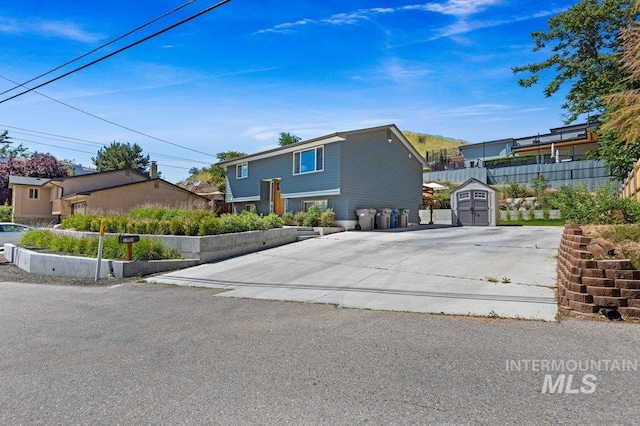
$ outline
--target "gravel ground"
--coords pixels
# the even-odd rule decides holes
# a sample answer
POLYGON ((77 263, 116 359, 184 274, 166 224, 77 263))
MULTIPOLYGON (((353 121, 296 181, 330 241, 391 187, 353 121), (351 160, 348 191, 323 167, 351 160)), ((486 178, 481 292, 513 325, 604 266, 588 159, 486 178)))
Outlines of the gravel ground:
POLYGON ((4 256, 4 252, 0 250, 0 282, 17 282, 41 284, 58 285, 89 286, 107 286, 129 282, 134 282, 136 278, 116 279, 102 279, 96 282, 93 277, 80 278, 74 277, 62 277, 34 274, 28 273, 9 262, 4 256))

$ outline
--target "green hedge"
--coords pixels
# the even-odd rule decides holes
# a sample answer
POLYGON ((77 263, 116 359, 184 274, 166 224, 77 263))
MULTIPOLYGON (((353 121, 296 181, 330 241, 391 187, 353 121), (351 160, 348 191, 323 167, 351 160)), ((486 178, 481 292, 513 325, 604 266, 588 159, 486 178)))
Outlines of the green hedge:
MULTIPOLYGON (((21 247, 47 250, 68 255, 86 257, 97 257, 99 237, 76 237, 64 235, 60 235, 48 230, 37 229, 27 231, 18 242, 21 247)), ((141 238, 139 242, 132 245, 132 260, 149 260, 180 259, 178 251, 165 247, 162 243, 151 238, 141 238)), ((119 244, 117 236, 108 236, 104 238, 103 253, 103 258, 124 260, 126 256, 126 244, 119 244)))
POLYGON ((178 235, 199 236, 278 228, 283 226, 283 220, 276 215, 260 216, 254 212, 244 211, 239 215, 223 214, 218 217, 208 210, 194 210, 172 209, 157 207, 146 207, 132 210, 128 216, 116 215, 101 216, 96 214, 70 216, 62 221, 62 228, 81 231, 99 232, 101 220, 105 219, 105 233, 129 233, 159 235, 178 235))

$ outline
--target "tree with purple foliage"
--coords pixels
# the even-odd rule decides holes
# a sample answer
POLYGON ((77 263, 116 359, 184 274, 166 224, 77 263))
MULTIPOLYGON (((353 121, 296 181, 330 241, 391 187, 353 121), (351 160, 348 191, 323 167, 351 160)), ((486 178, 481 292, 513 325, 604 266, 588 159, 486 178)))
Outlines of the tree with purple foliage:
POLYGON ((9 181, 9 176, 18 176, 48 178, 53 178, 66 177, 68 174, 66 166, 50 154, 38 153, 36 152, 27 159, 18 159, 10 158, 4 163, 0 163, 0 205, 6 201, 11 202, 11 191, 8 187, 9 181))

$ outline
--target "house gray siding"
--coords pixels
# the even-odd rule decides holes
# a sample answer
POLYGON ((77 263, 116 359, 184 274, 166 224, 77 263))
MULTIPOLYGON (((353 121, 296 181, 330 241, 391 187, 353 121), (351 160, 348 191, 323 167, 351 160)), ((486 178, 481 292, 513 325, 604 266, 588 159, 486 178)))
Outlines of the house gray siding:
MULTIPOLYGON (((238 207, 247 203, 255 203, 259 213, 266 214, 270 211, 270 192, 269 183, 263 180, 268 179, 281 179, 280 188, 282 194, 296 194, 310 192, 335 190, 340 188, 340 143, 324 144, 324 171, 294 175, 293 170, 294 153, 286 153, 272 157, 252 161, 248 161, 248 178, 236 179, 236 165, 227 167, 227 187, 226 192, 228 200, 237 204, 235 211, 239 211, 238 207), (243 199, 248 197, 259 197, 259 201, 248 201, 234 202, 233 198, 243 199)), ((301 200, 309 200, 319 197, 304 197, 300 199, 296 197, 288 200, 287 211, 300 211, 301 200)), ((320 197, 321 200, 329 197, 320 197)), ((300 148, 304 150, 304 146, 300 148)))
POLYGON ((391 132, 382 129, 376 132, 350 134, 345 142, 340 143, 342 154, 341 172, 342 180, 341 184, 342 192, 334 207, 337 219, 346 219, 357 220, 355 208, 399 208, 410 209, 409 222, 419 223, 418 209, 422 202, 422 165, 411 153, 391 132), (392 143, 387 142, 389 135, 393 139, 392 143))

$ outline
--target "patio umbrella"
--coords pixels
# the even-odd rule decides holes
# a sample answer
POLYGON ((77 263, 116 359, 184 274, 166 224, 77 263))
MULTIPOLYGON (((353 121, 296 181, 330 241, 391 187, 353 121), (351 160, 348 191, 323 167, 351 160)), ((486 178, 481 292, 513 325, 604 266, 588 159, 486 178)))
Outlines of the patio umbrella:
POLYGON ((448 188, 435 182, 431 182, 429 183, 423 183, 423 187, 432 188, 430 189, 437 190, 444 190, 448 188))

